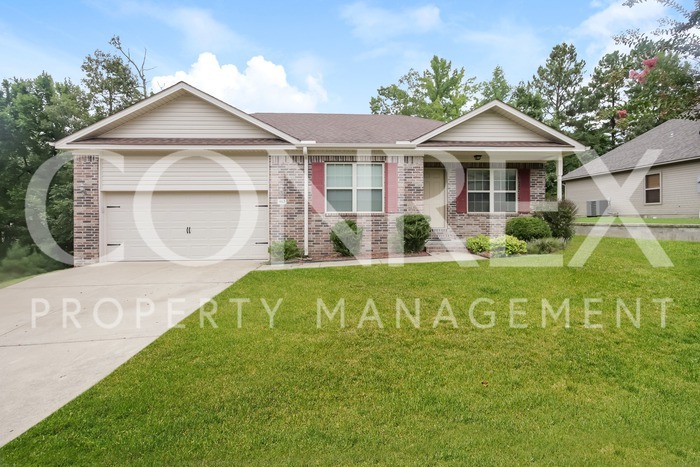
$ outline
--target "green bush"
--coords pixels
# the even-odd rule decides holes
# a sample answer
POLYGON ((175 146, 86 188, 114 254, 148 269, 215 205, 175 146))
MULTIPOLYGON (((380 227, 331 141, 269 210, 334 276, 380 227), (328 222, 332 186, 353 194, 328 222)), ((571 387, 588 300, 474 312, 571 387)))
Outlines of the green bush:
POLYGON ((527 254, 549 254, 564 250, 566 243, 564 239, 560 238, 543 238, 539 239, 535 239, 527 242, 527 254))
POLYGON ((505 235, 492 240, 491 241, 491 253, 497 257, 526 254, 527 252, 526 242, 510 235, 505 235))
POLYGON ((516 237, 521 240, 528 241, 535 239, 551 237, 552 235, 552 231, 546 221, 538 217, 531 217, 518 217, 510 219, 507 223, 505 231, 506 235, 510 235, 516 237))
POLYGON ((575 220, 577 211, 577 207, 573 201, 567 200, 560 200, 556 211, 539 211, 535 213, 535 216, 544 220, 549 225, 553 237, 568 240, 574 236, 575 232, 573 224, 575 220))
POLYGON ((68 266, 63 264, 28 246, 21 246, 17 243, 13 243, 8 249, 5 257, 0 262, 0 281, 4 281, 25 276, 39 274, 65 268, 68 266))
POLYGON ((467 249, 472 253, 477 254, 485 252, 489 252, 491 249, 490 243, 491 241, 489 237, 483 234, 475 237, 468 238, 466 242, 467 249))
POLYGON ((334 246, 334 250, 344 256, 356 256, 359 252, 363 233, 363 229, 357 226, 356 222, 352 220, 344 220, 335 224, 331 230, 330 239, 334 246))
POLYGON ((301 251, 298 246, 296 240, 292 239, 286 239, 282 241, 273 242, 268 249, 271 256, 271 260, 274 262, 290 261, 301 257, 301 251))
POLYGON ((407 214, 399 217, 396 221, 396 224, 399 237, 403 238, 403 246, 404 252, 414 253, 423 251, 425 245, 431 234, 431 229, 429 221, 430 217, 420 214, 407 214))

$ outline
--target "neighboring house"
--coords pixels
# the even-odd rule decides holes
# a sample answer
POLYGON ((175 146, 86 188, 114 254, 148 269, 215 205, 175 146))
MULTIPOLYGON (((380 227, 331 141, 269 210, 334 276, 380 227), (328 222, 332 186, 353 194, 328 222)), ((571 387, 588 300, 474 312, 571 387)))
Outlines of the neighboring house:
POLYGON ((695 217, 700 216, 700 121, 670 120, 607 153, 564 176, 567 199, 574 201, 578 207, 579 215, 587 215, 586 202, 604 200, 608 202, 607 214, 626 216, 695 217), (621 188, 636 166, 645 172, 634 189, 629 194, 621 188), (658 158, 651 164, 640 163, 647 150, 661 150, 658 158), (601 160, 605 166, 598 164, 601 160))
POLYGON ((331 254, 330 230, 341 219, 354 219, 364 228, 363 253, 385 254, 396 229, 396 218, 405 213, 429 213, 434 233, 441 238, 458 238, 503 229, 506 218, 530 212, 534 202, 545 200, 545 161, 561 159, 564 155, 584 151, 579 143, 500 102, 492 102, 449 123, 398 115, 297 114, 247 114, 181 82, 139 103, 55 143, 56 148, 74 153, 74 250, 76 265, 115 260, 266 259, 269 242, 293 238, 311 258, 331 254))

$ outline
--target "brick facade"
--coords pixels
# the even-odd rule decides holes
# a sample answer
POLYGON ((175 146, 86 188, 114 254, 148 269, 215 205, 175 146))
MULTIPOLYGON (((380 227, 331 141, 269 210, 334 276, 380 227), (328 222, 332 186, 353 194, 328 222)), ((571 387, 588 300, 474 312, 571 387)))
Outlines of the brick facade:
POLYGON ((99 221, 99 157, 95 155, 79 155, 74 158, 73 167, 74 183, 74 266, 83 266, 99 262, 99 246, 100 242, 99 221))

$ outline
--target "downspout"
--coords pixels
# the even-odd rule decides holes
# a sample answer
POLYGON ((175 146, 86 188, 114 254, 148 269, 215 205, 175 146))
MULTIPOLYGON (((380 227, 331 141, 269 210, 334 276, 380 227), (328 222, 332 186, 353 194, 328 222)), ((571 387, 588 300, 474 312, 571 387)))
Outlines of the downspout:
POLYGON ((308 257, 309 251, 309 240, 308 236, 309 228, 309 189, 308 179, 309 175, 308 154, 308 150, 307 146, 303 146, 304 174, 303 188, 304 192, 304 225, 303 230, 304 240, 304 244, 303 248, 304 252, 304 257, 308 257))

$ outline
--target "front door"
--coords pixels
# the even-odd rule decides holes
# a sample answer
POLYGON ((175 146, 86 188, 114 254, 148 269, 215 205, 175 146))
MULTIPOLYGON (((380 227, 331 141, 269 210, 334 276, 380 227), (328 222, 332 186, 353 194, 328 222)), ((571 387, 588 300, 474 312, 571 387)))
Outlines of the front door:
POLYGON ((446 201, 445 178, 445 171, 440 168, 424 168, 424 213, 431 217, 430 224, 433 229, 442 229, 446 228, 446 201))

